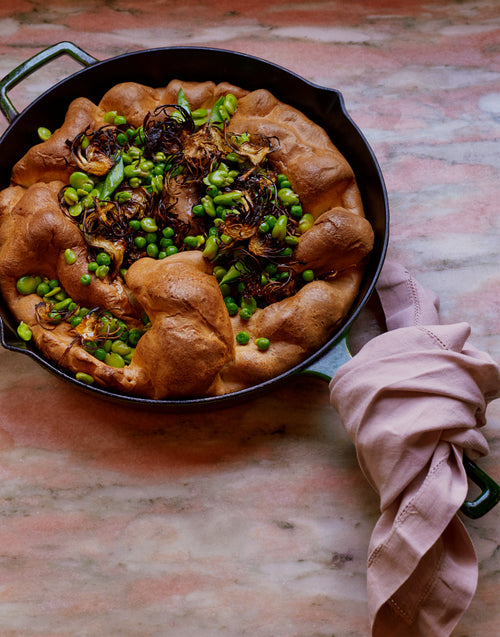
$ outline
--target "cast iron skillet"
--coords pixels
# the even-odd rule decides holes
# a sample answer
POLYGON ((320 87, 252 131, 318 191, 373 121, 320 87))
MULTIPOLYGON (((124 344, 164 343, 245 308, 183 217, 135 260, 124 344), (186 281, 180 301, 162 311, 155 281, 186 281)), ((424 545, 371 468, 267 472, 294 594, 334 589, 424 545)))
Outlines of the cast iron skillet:
MULTIPOLYGON (((170 47, 138 51, 99 61, 72 43, 61 42, 42 51, 9 73, 0 83, 0 108, 11 125, 0 139, 0 189, 8 187, 13 164, 38 140, 35 132, 40 125, 53 130, 60 127, 70 102, 83 95, 97 104, 105 92, 119 82, 132 81, 155 87, 164 86, 173 78, 189 81, 226 81, 250 90, 266 87, 280 100, 297 108, 323 128, 353 168, 361 193, 366 216, 371 223, 375 234, 375 244, 359 294, 348 315, 326 344, 306 360, 279 376, 250 388, 222 396, 174 400, 155 400, 121 394, 101 388, 85 385, 47 359, 33 346, 20 341, 15 332, 15 320, 0 297, 0 342, 8 349, 28 355, 52 372, 84 390, 107 399, 142 407, 176 411, 222 406, 256 396, 297 373, 315 374, 329 381, 339 366, 349 358, 346 337, 349 329, 373 291, 384 261, 389 235, 389 215, 386 189, 378 163, 365 138, 346 112, 341 92, 315 85, 282 67, 256 57, 221 49, 194 47, 170 47), (85 67, 47 90, 20 114, 6 95, 10 89, 42 66, 60 55, 69 55, 85 67)), ((471 517, 481 516, 500 499, 500 488, 472 462, 466 460, 468 473, 483 491, 478 499, 464 504, 464 511, 471 517)))

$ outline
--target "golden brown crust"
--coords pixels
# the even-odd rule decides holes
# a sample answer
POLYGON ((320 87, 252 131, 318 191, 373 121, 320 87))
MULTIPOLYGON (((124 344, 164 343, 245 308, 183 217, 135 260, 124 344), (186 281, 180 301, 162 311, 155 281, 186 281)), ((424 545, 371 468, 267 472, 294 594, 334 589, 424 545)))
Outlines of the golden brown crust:
POLYGON ((71 173, 78 168, 65 141, 72 140, 89 126, 91 130, 96 130, 104 124, 104 112, 89 100, 85 98, 77 98, 70 104, 62 127, 56 130, 48 140, 34 146, 17 162, 13 169, 12 176, 12 183, 27 187, 39 181, 46 182, 61 180, 67 182, 71 173))
POLYGON ((335 208, 322 214, 305 234, 301 236, 294 257, 298 263, 296 267, 298 272, 302 272, 306 269, 312 269, 317 277, 332 272, 340 272, 361 263, 373 248, 374 234, 371 225, 365 218, 347 211, 341 208, 335 208))
POLYGON ((131 368, 141 367, 149 380, 139 391, 153 398, 199 396, 207 393, 223 368, 234 356, 234 339, 231 325, 221 292, 208 264, 199 251, 181 253, 160 261, 146 258, 136 261, 127 272, 127 283, 151 319, 152 326, 138 343, 131 368))
MULTIPOLYGON (((364 216, 361 198, 352 169, 324 131, 296 109, 282 103, 266 90, 248 91, 227 83, 171 81, 165 88, 153 88, 126 81, 111 88, 96 105, 82 97, 71 103, 62 127, 47 141, 32 147, 13 169, 12 183, 17 185, 0 192, 0 288, 17 319, 31 326, 35 343, 44 354, 70 370, 89 373, 99 385, 153 399, 190 397, 229 393, 264 382, 294 367, 325 343, 346 316, 358 292, 367 256, 373 247, 373 230, 364 216), (88 247, 76 224, 62 213, 58 203, 58 193, 76 167, 66 143, 88 126, 94 130, 103 125, 105 112, 116 110, 134 127, 141 125, 147 113, 164 104, 175 104, 181 85, 192 108, 211 108, 219 96, 230 92, 238 97, 238 107, 230 122, 230 130, 236 133, 248 132, 279 138, 280 146, 268 158, 275 171, 286 173, 305 210, 316 218, 313 227, 301 236, 294 256, 296 273, 312 268, 317 276, 331 275, 324 280, 313 280, 290 297, 257 310, 249 320, 229 316, 210 264, 199 251, 184 252, 159 260, 141 258, 128 269, 126 281, 108 276, 104 280, 94 277, 88 287, 79 282, 90 260, 88 247), (112 309, 116 315, 138 322, 145 312, 152 325, 138 343, 130 365, 120 370, 96 359, 81 347, 67 322, 48 330, 35 320, 35 307, 40 298, 34 294, 23 296, 16 293, 16 279, 25 274, 36 274, 59 279, 66 292, 82 305, 112 309), (244 330, 250 334, 249 344, 235 346, 235 335, 244 330), (253 341, 263 336, 272 342, 268 350, 261 352, 253 341), (76 262, 68 266, 63 256, 68 247, 75 252, 76 262)), ((178 198, 175 209, 179 219, 196 227, 191 211, 197 195, 189 186, 174 193, 178 198)))
POLYGON ((238 108, 231 121, 230 129, 235 131, 248 130, 279 139, 279 147, 272 155, 272 163, 279 171, 287 174, 294 189, 300 197, 304 208, 316 218, 328 209, 338 206, 356 214, 362 214, 363 209, 359 192, 351 167, 333 144, 323 129, 314 123, 298 110, 281 102, 268 91, 261 89, 250 93, 238 101, 238 108))

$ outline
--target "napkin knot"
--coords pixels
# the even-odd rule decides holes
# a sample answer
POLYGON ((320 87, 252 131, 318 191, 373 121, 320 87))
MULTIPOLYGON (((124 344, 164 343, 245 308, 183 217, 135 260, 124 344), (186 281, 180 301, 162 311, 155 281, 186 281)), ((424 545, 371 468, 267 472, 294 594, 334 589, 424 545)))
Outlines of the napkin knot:
POLYGON ((448 637, 469 604, 477 583, 477 562, 471 541, 457 513, 467 495, 468 485, 462 459, 463 449, 473 458, 488 454, 488 445, 480 429, 485 423, 485 412, 488 402, 500 395, 500 368, 489 355, 466 344, 471 332, 469 324, 438 325, 438 297, 420 286, 403 267, 388 263, 384 267, 378 289, 389 331, 369 341, 353 359, 339 369, 330 383, 331 400, 355 446, 360 466, 366 478, 379 495, 381 514, 370 539, 367 577, 369 610, 372 621, 372 636, 409 637, 413 635, 448 637), (423 324, 422 320, 434 320, 437 324, 423 324))

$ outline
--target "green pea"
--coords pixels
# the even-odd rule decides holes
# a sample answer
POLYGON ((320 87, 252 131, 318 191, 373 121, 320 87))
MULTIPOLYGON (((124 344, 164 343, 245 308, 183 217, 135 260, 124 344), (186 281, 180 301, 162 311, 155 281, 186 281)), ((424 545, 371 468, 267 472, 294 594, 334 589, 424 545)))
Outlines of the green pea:
POLYGON ((296 219, 300 219, 301 218, 303 213, 303 209, 301 205, 299 204, 295 204, 290 207, 290 213, 292 217, 296 219))
POLYGON ((279 174, 278 173, 277 178, 278 183, 281 183, 283 181, 289 181, 288 176, 284 174, 279 174))
POLYGON ((125 362, 123 358, 120 354, 110 351, 112 352, 107 353, 104 361, 106 364, 115 368, 122 368, 125 366, 125 362))
POLYGON ((107 339, 102 346, 103 348, 107 355, 108 354, 111 352, 112 344, 113 341, 109 339, 107 339))
POLYGON ((140 221, 136 219, 133 219, 129 221, 129 226, 133 229, 131 230, 137 231, 141 229, 141 223, 140 221))
POLYGON ((67 187, 64 192, 63 198, 68 206, 71 206, 79 202, 79 197, 77 192, 75 188, 71 187, 67 187))
POLYGON ((304 270, 302 274, 302 277, 305 282, 309 282, 313 281, 315 277, 314 272, 312 269, 306 269, 308 270, 304 270))
POLYGON ((51 288, 50 287, 48 283, 44 281, 39 284, 36 289, 36 293, 40 296, 42 297, 49 293, 51 288))
POLYGON ((157 234, 154 232, 149 232, 145 234, 146 243, 148 244, 155 243, 157 240, 157 234))
POLYGON ((158 256, 159 252, 158 246, 154 243, 149 243, 147 246, 146 251, 148 256, 152 258, 156 258, 158 256))
POLYGON ((67 264, 71 265, 75 263, 77 259, 77 257, 75 253, 72 249, 68 248, 67 248, 64 253, 64 258, 67 264))
POLYGON ((291 189, 291 183, 287 180, 284 180, 279 183, 280 188, 287 188, 291 189))
POLYGON ((207 187, 206 192, 207 195, 213 198, 213 197, 217 196, 220 192, 218 187, 212 184, 207 187))
POLYGON ((253 314, 251 310, 247 308, 241 308, 239 311, 239 316, 244 320, 248 320, 252 317, 252 313, 253 314))
POLYGON ((160 250, 158 253, 158 259, 161 260, 167 257, 168 256, 166 252, 164 250, 160 250))
POLYGON ((169 238, 173 237, 175 233, 173 229, 173 228, 166 226, 162 231, 162 233, 165 238, 169 238))
POLYGON ((94 378, 90 375, 86 373, 82 372, 77 372, 75 376, 75 378, 79 381, 84 383, 90 385, 94 383, 94 378))
POLYGON ((42 281, 40 276, 36 276, 26 275, 19 278, 16 283, 16 289, 20 294, 25 295, 35 293, 38 287, 42 281))
POLYGON ((95 273, 98 278, 103 279, 106 277, 109 271, 109 266, 107 265, 99 265, 95 273))
POLYGON ((289 246, 293 247, 297 245, 299 242, 299 241, 298 237, 291 235, 287 235, 285 238, 285 243, 289 246))
POLYGON ((262 222, 259 226, 259 232, 263 233, 264 234, 270 230, 269 224, 266 222, 262 222))
POLYGON ((128 143, 128 138, 126 134, 121 132, 116 136, 116 140, 119 145, 123 146, 128 143))
POLYGON ((170 246, 173 245, 173 239, 169 238, 162 238, 160 241, 160 247, 165 248, 170 246))
POLYGON ((239 310, 239 308, 237 304, 235 303, 228 303, 226 306, 228 312, 230 316, 233 316, 237 314, 239 310))
POLYGON ((41 140, 44 141, 48 140, 51 136, 52 134, 50 130, 48 128, 44 127, 39 127, 37 130, 38 135, 41 140))
POLYGON ((73 328, 77 327, 82 321, 83 320, 82 317, 78 316, 74 316, 70 318, 70 323, 73 328))
POLYGON ((105 252, 99 252, 96 257, 96 261, 99 266, 102 265, 110 265, 111 261, 111 259, 110 255, 105 252))
POLYGON ((236 336, 236 340, 238 344, 243 345, 247 344, 248 343, 250 339, 250 335, 245 331, 240 331, 236 336))
POLYGON ((97 359, 101 361, 104 361, 106 356, 106 352, 104 348, 98 348, 93 352, 93 356, 97 359))
POLYGON ((114 125, 117 126, 126 125, 127 123, 127 119, 123 116, 117 115, 119 116, 114 117, 113 122, 114 125))
POLYGON ((264 337, 260 337, 254 340, 254 342, 258 349, 262 351, 263 351, 267 350, 270 346, 270 340, 264 337))
POLYGON ((85 285, 89 285, 90 284, 92 280, 92 276, 89 274, 85 274, 81 276, 80 280, 81 284, 85 285))
POLYGON ((165 250, 167 256, 170 256, 177 253, 178 252, 178 248, 175 246, 168 246, 165 250))
POLYGON ((134 238, 134 244, 135 244, 137 248, 142 249, 145 247, 147 242, 145 237, 143 236, 138 236, 134 238))
POLYGON ((135 347, 139 341, 143 334, 143 332, 136 328, 134 328, 129 331, 128 338, 128 344, 133 347, 135 347))
POLYGON ((21 321, 17 328, 17 334, 22 340, 27 342, 27 341, 31 340, 32 336, 32 332, 30 328, 27 324, 22 321, 21 321))
POLYGON ((277 222, 277 218, 272 215, 266 215, 264 218, 264 222, 268 224, 268 226, 272 229, 276 223, 277 222))
POLYGON ((196 216, 204 216, 205 214, 205 209, 203 205, 199 204, 196 205, 192 207, 192 213, 196 216))
POLYGON ((293 248, 291 247, 287 247, 280 252, 280 256, 286 257, 294 255, 293 254, 293 248))
POLYGON ((136 177, 134 177, 129 179, 129 184, 131 188, 138 188, 141 184, 142 183, 140 178, 136 177))
POLYGON ((99 266, 99 264, 95 261, 89 262, 87 268, 89 272, 95 272, 99 266))

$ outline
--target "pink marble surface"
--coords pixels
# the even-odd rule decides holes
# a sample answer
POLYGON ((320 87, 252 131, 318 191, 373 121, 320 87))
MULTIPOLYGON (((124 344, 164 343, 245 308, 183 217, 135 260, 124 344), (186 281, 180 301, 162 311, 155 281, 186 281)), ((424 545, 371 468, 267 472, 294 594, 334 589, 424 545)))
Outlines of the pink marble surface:
MULTIPOLYGON (((378 502, 359 471, 354 451, 329 401, 327 383, 313 378, 293 379, 278 391, 236 407, 193 414, 145 413, 106 403, 68 387, 27 358, 4 350, 0 351, 0 632, 2 636, 46 635, 256 637, 361 637, 369 634, 366 604, 366 553, 369 536, 378 513, 378 502)), ((282 65, 316 83, 341 89, 349 112, 374 148, 386 180, 391 210, 390 256, 409 266, 418 278, 441 296, 443 322, 467 321, 473 326, 472 342, 500 361, 499 177, 500 169, 500 13, 496 0, 405 2, 365 0, 298 3, 271 0, 251 2, 129 2, 1 0, 0 7, 0 77, 38 51, 60 40, 71 40, 99 59, 150 47, 176 45, 216 46, 257 55, 282 65)), ((498 629, 500 507, 483 518, 465 521, 478 553, 479 579, 476 597, 452 636, 490 637, 498 629)), ((61 58, 14 89, 10 95, 20 110, 57 80, 79 68, 73 61, 61 58)), ((498 480, 500 476, 500 409, 497 401, 489 407, 486 433, 492 451, 480 464, 498 480)))

